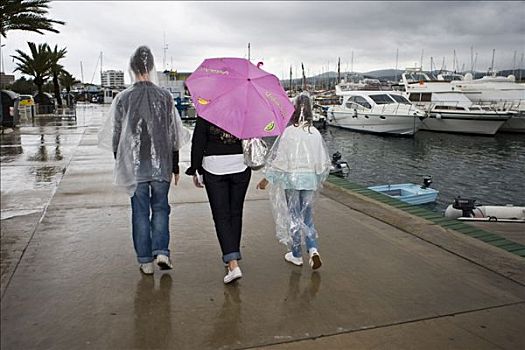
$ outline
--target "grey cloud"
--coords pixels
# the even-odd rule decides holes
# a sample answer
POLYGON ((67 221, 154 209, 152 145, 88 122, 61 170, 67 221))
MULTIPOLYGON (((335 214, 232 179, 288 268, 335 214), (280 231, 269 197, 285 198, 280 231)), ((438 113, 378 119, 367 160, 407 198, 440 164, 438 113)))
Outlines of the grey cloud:
MULTIPOLYGON (((308 1, 276 2, 136 2, 53 2, 52 15, 67 22, 60 35, 47 35, 32 41, 62 42, 68 49, 67 68, 78 75, 78 62, 83 59, 90 79, 100 51, 104 51, 104 67, 126 70, 129 55, 138 44, 149 44, 156 55, 157 67, 163 66, 163 33, 169 45, 165 60, 179 70, 193 70, 207 56, 246 56, 246 44, 251 41, 253 59, 266 61, 264 67, 279 75, 288 74, 289 65, 296 67, 303 61, 312 74, 328 69, 335 70, 336 59, 340 56, 344 70, 349 64, 354 52, 354 70, 359 71, 394 67, 396 50, 399 49, 399 68, 419 62, 424 49, 424 63, 427 67, 431 56, 441 65, 442 57, 446 57, 447 67, 451 68, 454 48, 460 64, 470 63, 470 46, 478 53, 478 68, 489 66, 493 48, 497 49, 496 60, 498 68, 512 68, 513 52, 517 51, 518 59, 525 49, 525 2, 501 2, 497 1, 477 2, 388 1, 370 2, 351 1, 319 2, 308 1)), ((24 47, 27 36, 17 34, 12 36, 24 47)))

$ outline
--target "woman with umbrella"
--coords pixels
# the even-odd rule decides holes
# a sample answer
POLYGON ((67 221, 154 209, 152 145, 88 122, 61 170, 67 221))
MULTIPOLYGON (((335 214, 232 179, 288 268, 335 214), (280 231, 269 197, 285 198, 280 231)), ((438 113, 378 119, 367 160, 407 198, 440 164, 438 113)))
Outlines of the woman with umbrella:
POLYGON ((223 262, 228 265, 228 271, 223 281, 227 284, 243 276, 237 261, 241 259, 240 246, 244 200, 251 177, 251 169, 245 165, 241 140, 231 134, 200 117, 197 117, 192 140, 191 157, 191 166, 187 169, 186 174, 193 176, 193 181, 196 187, 202 188, 204 182, 209 201, 217 235, 222 252, 223 262))
POLYGON ((202 187, 204 183, 209 200, 217 235, 222 252, 222 261, 229 266, 223 283, 229 283, 241 277, 242 273, 238 263, 241 258, 240 247, 244 201, 251 176, 251 170, 245 163, 241 140, 260 137, 279 135, 286 126, 293 111, 293 106, 289 100, 277 77, 261 69, 261 64, 255 65, 248 60, 239 58, 213 58, 205 60, 185 82, 189 90, 198 115, 192 140, 191 159, 191 166, 185 173, 193 176, 195 186, 202 187), (203 182, 199 180, 202 174, 203 182))

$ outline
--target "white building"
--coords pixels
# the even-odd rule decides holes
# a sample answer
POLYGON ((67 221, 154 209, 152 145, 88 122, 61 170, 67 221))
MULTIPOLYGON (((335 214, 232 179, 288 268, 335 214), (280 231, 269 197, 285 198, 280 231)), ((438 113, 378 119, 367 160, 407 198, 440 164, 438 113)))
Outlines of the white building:
POLYGON ((174 98, 178 97, 183 98, 185 94, 184 80, 177 80, 178 76, 177 72, 171 71, 166 71, 164 72, 157 72, 158 79, 159 83, 159 86, 164 88, 170 91, 170 92, 174 98))
POLYGON ((101 86, 104 87, 123 87, 124 85, 124 75, 123 71, 108 70, 101 73, 101 86))

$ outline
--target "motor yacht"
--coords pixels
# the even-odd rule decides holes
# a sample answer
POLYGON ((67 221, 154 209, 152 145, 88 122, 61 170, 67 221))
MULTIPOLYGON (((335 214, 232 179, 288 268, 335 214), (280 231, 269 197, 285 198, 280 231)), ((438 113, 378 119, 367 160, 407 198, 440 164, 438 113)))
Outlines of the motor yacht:
POLYGON ((446 80, 433 80, 418 68, 408 70, 402 74, 402 84, 405 90, 404 94, 415 106, 425 111, 428 116, 421 125, 421 130, 486 135, 494 135, 506 121, 518 113, 514 111, 498 109, 494 104, 481 105, 475 104, 451 82, 446 80))
POLYGON ((500 131, 525 133, 525 86, 517 83, 515 78, 512 74, 507 77, 499 76, 485 76, 479 79, 473 79, 472 73, 467 73, 462 80, 450 82, 456 89, 460 91, 474 103, 483 106, 493 106, 500 111, 505 111, 509 110, 517 112, 498 130, 500 131))
POLYGON ((414 106, 404 97, 400 93, 392 91, 362 91, 364 90, 353 91, 345 90, 343 92, 338 84, 336 87, 336 94, 343 97, 342 104, 338 106, 329 107, 327 114, 327 125, 358 131, 374 133, 409 136, 415 135, 420 126, 422 121, 426 116, 424 112, 414 106))

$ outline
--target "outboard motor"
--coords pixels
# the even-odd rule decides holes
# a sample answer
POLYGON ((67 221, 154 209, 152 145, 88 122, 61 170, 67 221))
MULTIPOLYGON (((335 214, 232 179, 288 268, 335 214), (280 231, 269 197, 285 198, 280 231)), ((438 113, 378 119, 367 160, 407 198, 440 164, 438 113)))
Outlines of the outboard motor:
POLYGON ((339 151, 335 152, 332 156, 332 164, 336 164, 342 157, 341 153, 339 151))
POLYGON ((345 161, 341 161, 342 156, 340 152, 335 152, 332 156, 332 158, 330 170, 330 174, 341 177, 345 177, 348 176, 349 172, 349 166, 347 162, 345 161))
POLYGON ((432 180, 432 176, 424 176, 423 181, 423 186, 421 186, 422 189, 426 189, 427 188, 431 186, 429 185, 431 185, 433 181, 432 180))
POLYGON ((476 208, 475 199, 465 199, 458 196, 459 197, 456 197, 452 206, 454 209, 461 210, 462 212, 462 217, 474 217, 474 211, 472 211, 476 208))

